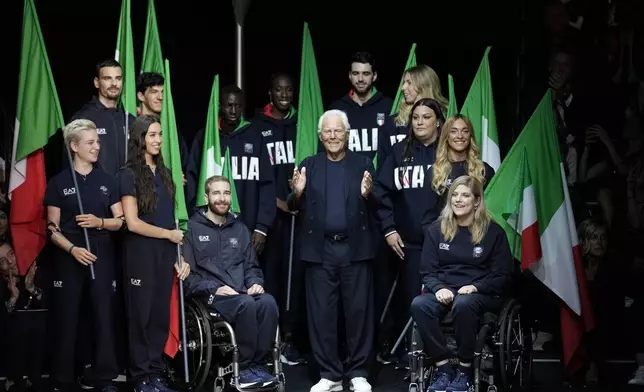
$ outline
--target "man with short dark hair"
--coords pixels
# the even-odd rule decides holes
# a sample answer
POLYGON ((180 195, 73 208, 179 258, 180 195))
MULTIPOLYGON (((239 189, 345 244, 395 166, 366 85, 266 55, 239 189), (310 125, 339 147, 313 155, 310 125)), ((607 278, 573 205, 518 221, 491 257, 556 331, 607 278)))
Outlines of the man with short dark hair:
POLYGON ((393 101, 377 90, 374 85, 378 77, 375 59, 369 52, 357 52, 351 57, 349 67, 349 78, 352 88, 347 94, 330 105, 329 109, 338 109, 345 112, 352 127, 349 131, 348 146, 350 150, 361 154, 373 159, 382 143, 389 142, 389 135, 397 133, 393 121, 390 117, 393 101))
POLYGON ((290 180, 294 167, 297 130, 297 112, 293 104, 295 97, 295 89, 292 77, 284 73, 276 73, 271 76, 268 88, 269 102, 253 119, 253 123, 261 134, 272 165, 277 198, 276 202, 277 210, 276 219, 268 237, 265 251, 261 261, 264 273, 266 290, 275 297, 282 311, 281 328, 284 344, 280 359, 284 364, 295 365, 305 362, 296 348, 292 339, 299 316, 300 302, 304 303, 302 294, 304 277, 302 264, 296 261, 297 252, 293 253, 294 257, 291 261, 291 292, 286 291, 289 286, 289 258, 291 225, 294 221, 293 216, 286 203, 286 199, 290 191, 290 180), (290 295, 290 306, 287 308, 287 295, 290 295))
MULTIPOLYGON (((118 101, 122 93, 123 79, 123 73, 121 65, 115 59, 107 59, 98 63, 96 67, 96 74, 94 78, 94 85, 98 93, 77 112, 73 115, 72 120, 81 119, 90 120, 96 124, 101 144, 98 162, 101 168, 109 174, 115 176, 117 172, 125 163, 128 135, 126 128, 126 113, 122 108, 118 108, 118 101)), ((63 165, 68 166, 66 150, 63 155, 63 165)), ((129 127, 135 119, 134 115, 129 115, 129 127)))
POLYGON ((236 215, 230 212, 231 200, 231 186, 229 180, 222 176, 213 176, 207 180, 205 186, 207 206, 194 214, 188 223, 188 231, 184 239, 183 253, 184 259, 191 267, 191 273, 185 280, 186 295, 203 299, 207 306, 221 314, 224 320, 234 325, 235 335, 239 349, 239 388, 268 387, 277 384, 277 378, 271 374, 262 366, 270 352, 275 338, 278 321, 278 308, 272 296, 264 292, 262 271, 259 266, 249 230, 236 215))
MULTIPOLYGON (((141 103, 141 107, 136 111, 140 111, 140 115, 153 115, 161 118, 161 113, 163 105, 164 87, 164 78, 160 73, 144 72, 139 75, 136 86, 137 90, 137 98, 141 103)), ((185 173, 189 160, 189 152, 185 140, 180 132, 178 132, 182 171, 185 173)), ((184 185, 187 183, 184 175, 184 185)))

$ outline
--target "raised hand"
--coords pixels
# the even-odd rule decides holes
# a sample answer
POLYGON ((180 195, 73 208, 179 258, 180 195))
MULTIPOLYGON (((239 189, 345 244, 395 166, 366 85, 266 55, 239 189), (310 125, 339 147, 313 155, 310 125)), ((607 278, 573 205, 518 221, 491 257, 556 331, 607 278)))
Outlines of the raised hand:
POLYGON ((370 173, 366 170, 363 175, 362 181, 361 184, 361 193, 362 197, 367 198, 370 193, 372 189, 373 183, 372 177, 370 173))
POLYGON ((294 169, 292 180, 292 184, 293 188, 296 192, 297 195, 301 195, 303 192, 306 186, 306 169, 304 166, 299 172, 296 166, 294 169))

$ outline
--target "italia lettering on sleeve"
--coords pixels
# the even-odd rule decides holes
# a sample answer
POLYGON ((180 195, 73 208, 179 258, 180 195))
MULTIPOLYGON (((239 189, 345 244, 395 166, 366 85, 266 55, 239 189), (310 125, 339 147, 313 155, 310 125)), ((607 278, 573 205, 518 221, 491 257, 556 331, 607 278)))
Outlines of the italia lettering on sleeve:
POLYGON ((271 163, 273 165, 279 165, 291 163, 294 163, 294 155, 293 142, 289 140, 290 141, 278 141, 267 143, 266 145, 271 163))
POLYGON ((356 152, 367 151, 377 151, 378 145, 378 128, 372 128, 370 132, 368 128, 363 128, 359 130, 357 129, 351 129, 349 132, 348 148, 352 151, 356 152))
MULTIPOLYGON (((244 180, 259 181, 259 158, 257 157, 242 156, 241 158, 236 156, 230 156, 231 162, 232 175, 234 180, 244 180)), ((221 165, 223 168, 225 161, 225 157, 221 157, 221 165)))

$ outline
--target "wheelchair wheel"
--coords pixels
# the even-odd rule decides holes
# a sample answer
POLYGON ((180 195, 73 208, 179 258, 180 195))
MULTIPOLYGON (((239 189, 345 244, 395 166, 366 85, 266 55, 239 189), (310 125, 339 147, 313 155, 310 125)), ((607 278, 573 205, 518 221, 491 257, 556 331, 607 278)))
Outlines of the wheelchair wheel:
POLYGON ((515 390, 528 388, 532 375, 532 339, 531 330, 521 318, 521 305, 517 303, 513 303, 501 325, 500 336, 501 348, 499 352, 500 372, 504 390, 515 390))
POLYGON ((209 374, 212 360, 212 335, 207 311, 201 303, 195 300, 190 300, 185 302, 185 318, 187 342, 188 364, 189 382, 186 386, 183 382, 184 378, 184 372, 183 351, 178 352, 172 362, 172 367, 174 370, 174 380, 179 383, 185 386, 181 389, 186 389, 190 391, 197 391, 203 386, 209 374))

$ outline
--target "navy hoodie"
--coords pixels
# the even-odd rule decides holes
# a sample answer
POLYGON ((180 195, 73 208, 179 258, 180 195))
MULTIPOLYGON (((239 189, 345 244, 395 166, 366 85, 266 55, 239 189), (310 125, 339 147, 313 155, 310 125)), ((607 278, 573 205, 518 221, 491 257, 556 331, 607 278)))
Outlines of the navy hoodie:
POLYGON ((361 106, 352 99, 353 94, 353 90, 343 97, 331 104, 329 109, 337 109, 346 112, 351 127, 348 142, 348 148, 352 151, 359 153, 373 159, 378 151, 379 145, 382 141, 381 135, 389 135, 394 132, 395 125, 390 115, 393 103, 391 99, 385 96, 374 88, 374 92, 371 98, 361 106))
POLYGON ((383 165, 386 158, 392 153, 394 144, 395 144, 405 139, 408 134, 409 128, 407 125, 399 126, 395 124, 398 114, 395 114, 387 119, 393 124, 379 134, 377 165, 377 169, 383 165))
MULTIPOLYGON (((242 118, 240 124, 232 134, 219 133, 222 161, 225 155, 226 147, 230 149, 231 168, 240 207, 240 218, 250 230, 254 230, 266 235, 274 220, 277 207, 273 171, 262 135, 258 128, 242 118)), ((203 197, 203 195, 196 195, 201 167, 205 128, 196 134, 191 150, 187 173, 187 195, 189 211, 195 211, 196 197, 203 197)))
MULTIPOLYGON (((96 125, 101 144, 101 149, 98 159, 98 164, 105 172, 114 177, 120 168, 125 164, 125 160, 127 145, 127 138, 125 128, 125 111, 121 108, 106 108, 95 95, 90 102, 87 103, 77 112, 73 115, 72 120, 81 119, 91 120, 96 125)), ((63 168, 69 167, 67 156, 66 148, 63 144, 63 168)), ((129 115, 128 126, 130 128, 136 117, 129 115)))
POLYGON ((455 294, 457 290, 466 285, 474 285, 481 294, 501 296, 508 295, 511 288, 512 278, 514 270, 514 263, 505 231, 496 222, 490 222, 482 241, 473 245, 471 231, 466 227, 458 227, 456 234, 452 241, 447 241, 441 231, 441 221, 437 220, 427 228, 420 263, 420 273, 426 291, 434 293, 443 288, 451 289, 455 294))
POLYGON ((263 275, 259 266, 249 230, 234 214, 229 213, 225 224, 219 226, 206 217, 206 209, 201 209, 188 221, 188 230, 184 238, 183 253, 184 259, 190 266, 191 272, 184 282, 188 296, 207 296, 214 295, 219 287, 227 286, 239 293, 246 293, 249 288, 255 284, 263 286, 263 275))
MULTIPOLYGON (((440 196, 439 194, 439 212, 446 205, 449 188, 453 181, 460 177, 468 174, 466 161, 461 161, 459 162, 453 162, 451 166, 451 170, 446 183, 446 188, 440 196)), ((494 169, 485 162, 483 162, 484 168, 484 172, 483 174, 485 179, 484 190, 490 182, 495 173, 494 169)), ((432 187, 431 183, 433 179, 433 168, 429 168, 425 177, 430 188, 432 187)), ((429 221, 424 223, 431 223, 435 217, 429 221)), ((436 192, 436 190, 432 188, 432 191, 436 192)))
POLYGON ((295 108, 292 107, 287 116, 282 119, 277 119, 271 116, 272 105, 268 104, 263 111, 252 120, 253 125, 259 129, 262 135, 274 173, 274 179, 277 198, 285 201, 290 191, 289 182, 292 176, 294 168, 296 139, 297 133, 297 116, 295 108))
POLYGON ((374 190, 381 202, 377 212, 378 219, 381 223, 382 232, 386 237, 394 232, 398 232, 406 246, 420 249, 423 242, 423 233, 422 226, 424 221, 429 215, 438 216, 437 206, 438 200, 438 195, 430 190, 430 185, 426 177, 426 171, 435 161, 437 141, 427 146, 414 139, 411 146, 411 158, 409 162, 403 162, 403 154, 407 144, 406 140, 393 145, 393 151, 386 159, 383 165, 378 172, 374 190))

